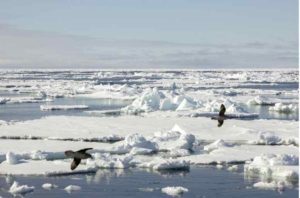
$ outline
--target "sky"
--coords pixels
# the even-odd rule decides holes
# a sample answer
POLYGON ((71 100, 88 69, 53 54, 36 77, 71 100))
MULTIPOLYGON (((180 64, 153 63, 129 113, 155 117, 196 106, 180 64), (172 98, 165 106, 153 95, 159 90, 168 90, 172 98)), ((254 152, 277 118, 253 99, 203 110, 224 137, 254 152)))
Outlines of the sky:
POLYGON ((298 0, 137 0, 0 0, 0 68, 53 68, 58 69, 81 68, 95 69, 110 68, 165 68, 191 68, 195 69, 240 68, 298 68, 298 0))

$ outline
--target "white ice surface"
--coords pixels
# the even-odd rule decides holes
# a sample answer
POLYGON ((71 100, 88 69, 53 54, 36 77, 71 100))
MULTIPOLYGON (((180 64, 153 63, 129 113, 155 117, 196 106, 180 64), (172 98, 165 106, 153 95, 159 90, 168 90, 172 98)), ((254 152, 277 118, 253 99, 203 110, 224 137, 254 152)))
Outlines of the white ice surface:
POLYGON ((16 195, 16 194, 20 194, 25 195, 23 194, 29 193, 33 191, 34 191, 35 187, 33 186, 21 185, 20 186, 18 182, 14 181, 14 182, 10 188, 9 191, 10 193, 16 195))
POLYGON ((190 191, 187 188, 179 186, 167 186, 169 187, 165 187, 161 189, 162 192, 167 194, 171 196, 178 196, 184 193, 190 191))
POLYGON ((40 108, 43 111, 59 110, 79 110, 88 109, 89 107, 85 105, 41 105, 40 108))

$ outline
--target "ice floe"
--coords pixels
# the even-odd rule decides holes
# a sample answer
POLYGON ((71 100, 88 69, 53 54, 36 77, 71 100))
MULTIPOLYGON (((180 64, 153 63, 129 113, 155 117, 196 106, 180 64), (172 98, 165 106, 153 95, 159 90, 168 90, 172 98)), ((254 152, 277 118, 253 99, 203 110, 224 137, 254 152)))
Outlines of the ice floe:
POLYGON ((14 182, 11 186, 9 190, 10 193, 16 195, 16 194, 20 194, 23 195, 34 191, 35 187, 33 186, 21 185, 20 186, 18 182, 14 181, 14 182))
POLYGON ((298 106, 296 105, 291 104, 287 105, 285 105, 281 103, 276 103, 274 107, 270 107, 269 110, 271 111, 275 111, 281 113, 285 113, 287 114, 294 113, 298 112, 298 106))
POLYGON ((49 183, 45 183, 42 185, 42 189, 43 188, 47 190, 49 190, 59 187, 57 185, 49 183))
POLYGON ((295 155, 281 154, 282 155, 270 154, 264 154, 254 158, 253 161, 248 164, 245 165, 244 170, 246 176, 249 177, 255 177, 259 176, 262 180, 270 180, 294 182, 299 180, 299 172, 298 168, 299 162, 299 157, 295 155))
POLYGON ((88 109, 89 107, 85 105, 41 105, 40 108, 43 111, 59 110, 81 110, 88 109))
POLYGON ((180 186, 167 186, 169 187, 165 187, 161 189, 162 192, 167 194, 171 196, 178 196, 189 191, 187 188, 180 186))
POLYGON ((69 193, 72 193, 74 191, 80 191, 81 189, 81 187, 77 185, 70 185, 66 187, 63 189, 69 193))

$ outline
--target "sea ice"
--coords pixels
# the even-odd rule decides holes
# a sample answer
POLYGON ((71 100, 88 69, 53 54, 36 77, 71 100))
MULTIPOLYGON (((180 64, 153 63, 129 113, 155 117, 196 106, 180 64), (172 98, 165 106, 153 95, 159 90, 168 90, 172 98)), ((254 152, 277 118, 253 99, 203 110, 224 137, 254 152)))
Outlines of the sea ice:
POLYGON ((14 182, 10 188, 9 191, 12 194, 23 194, 30 193, 30 192, 34 191, 35 187, 33 186, 21 185, 20 186, 18 182, 14 181, 14 182))
POLYGON ((161 189, 162 192, 167 194, 171 196, 178 196, 186 192, 188 192, 188 189, 184 187, 178 186, 167 186, 169 187, 165 187, 161 189))
POLYGON ((284 113, 288 114, 298 112, 298 106, 296 105, 291 104, 287 105, 285 105, 281 103, 276 103, 274 107, 270 107, 269 110, 271 111, 275 111, 280 113, 284 113))
POLYGON ((70 185, 66 187, 63 189, 69 193, 72 193, 73 191, 77 191, 81 190, 81 187, 77 185, 70 185))
POLYGON ((42 185, 42 189, 43 188, 47 190, 50 190, 54 188, 57 188, 58 186, 54 184, 49 183, 45 183, 42 185))
POLYGON ((41 105, 40 108, 43 111, 58 110, 79 110, 88 109, 89 107, 85 105, 41 105))

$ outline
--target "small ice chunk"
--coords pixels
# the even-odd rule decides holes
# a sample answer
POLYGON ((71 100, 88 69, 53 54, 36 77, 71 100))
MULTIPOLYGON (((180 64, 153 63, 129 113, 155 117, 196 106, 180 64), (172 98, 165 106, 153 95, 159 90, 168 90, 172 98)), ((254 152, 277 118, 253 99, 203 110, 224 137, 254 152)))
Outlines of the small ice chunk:
POLYGON ((165 187, 161 189, 162 192, 167 194, 171 196, 178 196, 186 192, 188 192, 188 189, 180 186, 167 186, 169 187, 165 187))
POLYGON ((30 193, 30 192, 34 191, 35 187, 33 186, 21 185, 20 186, 18 182, 14 181, 14 182, 10 188, 9 191, 12 194, 23 194, 30 193))
POLYGON ((285 186, 285 185, 283 181, 275 182, 277 181, 273 181, 269 183, 265 182, 258 182, 253 184, 253 187, 261 189, 272 190, 278 190, 283 191, 285 186))
POLYGON ((238 165, 231 165, 233 166, 229 166, 227 169, 228 171, 232 171, 233 172, 238 171, 238 165))
POLYGON ((58 186, 54 184, 49 183, 45 183, 42 185, 42 189, 43 188, 47 190, 50 190, 54 188, 57 188, 58 186))
POLYGON ((81 187, 76 185, 70 185, 66 187, 63 189, 69 193, 71 193, 73 191, 77 191, 81 190, 81 187))
POLYGON ((152 192, 156 189, 147 187, 145 188, 139 188, 140 191, 145 192, 152 192))
POLYGON ((18 164, 19 162, 18 163, 18 159, 17 155, 16 155, 12 152, 7 152, 6 155, 6 162, 9 164, 18 164))

